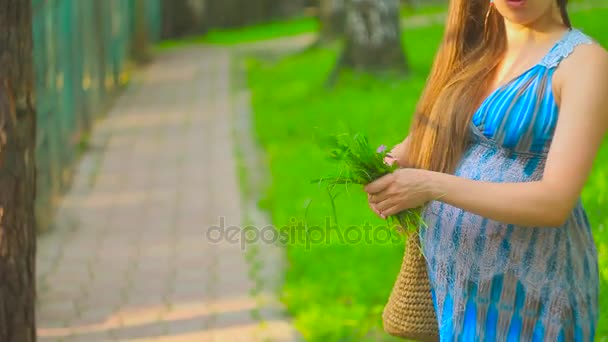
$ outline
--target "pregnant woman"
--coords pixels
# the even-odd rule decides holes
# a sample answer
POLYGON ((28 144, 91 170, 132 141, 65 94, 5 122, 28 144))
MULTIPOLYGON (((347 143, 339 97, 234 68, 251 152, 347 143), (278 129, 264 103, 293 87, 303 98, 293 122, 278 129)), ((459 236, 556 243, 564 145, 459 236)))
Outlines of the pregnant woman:
POLYGON ((450 6, 444 38, 416 112, 409 135, 391 154, 403 168, 366 186, 370 205, 377 214, 384 218, 408 208, 424 207, 425 227, 421 227, 420 239, 427 262, 441 341, 593 341, 597 324, 599 283, 597 252, 580 195, 608 126, 608 53, 581 30, 571 27, 564 0, 452 0, 450 6))

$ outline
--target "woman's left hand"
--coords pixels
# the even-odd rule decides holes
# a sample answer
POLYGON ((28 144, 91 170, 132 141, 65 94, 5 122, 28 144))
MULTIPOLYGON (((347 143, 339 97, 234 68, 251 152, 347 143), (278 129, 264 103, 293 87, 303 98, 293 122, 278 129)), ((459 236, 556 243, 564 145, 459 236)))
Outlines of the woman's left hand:
POLYGON ((433 195, 429 178, 429 174, 426 170, 404 168, 382 177, 375 181, 365 186, 364 190, 369 194, 369 202, 372 207, 381 217, 385 219, 390 216, 397 214, 407 209, 419 207, 430 201, 433 195))

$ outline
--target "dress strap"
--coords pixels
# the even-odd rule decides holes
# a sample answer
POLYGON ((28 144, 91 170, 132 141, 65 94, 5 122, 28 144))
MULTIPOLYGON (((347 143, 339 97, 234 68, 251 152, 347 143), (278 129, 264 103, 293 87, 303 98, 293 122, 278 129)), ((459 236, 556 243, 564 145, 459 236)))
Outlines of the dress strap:
POLYGON ((591 44, 595 41, 590 37, 577 29, 573 28, 572 27, 543 59, 539 64, 549 68, 555 68, 559 65, 561 61, 568 57, 578 45, 585 44, 591 44))

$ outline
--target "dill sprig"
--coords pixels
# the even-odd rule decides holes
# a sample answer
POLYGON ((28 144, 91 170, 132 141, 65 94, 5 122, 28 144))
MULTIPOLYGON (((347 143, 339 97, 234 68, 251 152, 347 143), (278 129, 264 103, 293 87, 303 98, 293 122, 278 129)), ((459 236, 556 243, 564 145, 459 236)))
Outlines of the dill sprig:
MULTIPOLYGON (((359 133, 354 135, 346 134, 332 135, 321 140, 321 144, 329 150, 329 157, 339 165, 339 169, 336 175, 321 178, 311 181, 326 186, 332 204, 332 208, 336 208, 334 201, 335 197, 332 193, 337 186, 362 185, 366 185, 381 177, 393 172, 399 168, 398 164, 389 165, 384 161, 389 152, 383 144, 377 148, 373 148, 365 136, 359 133)), ((417 229, 421 225, 425 225, 421 215, 421 208, 415 208, 406 210, 388 218, 392 222, 396 224, 400 231, 409 231, 417 229)), ((337 223, 337 217, 334 218, 337 223)))

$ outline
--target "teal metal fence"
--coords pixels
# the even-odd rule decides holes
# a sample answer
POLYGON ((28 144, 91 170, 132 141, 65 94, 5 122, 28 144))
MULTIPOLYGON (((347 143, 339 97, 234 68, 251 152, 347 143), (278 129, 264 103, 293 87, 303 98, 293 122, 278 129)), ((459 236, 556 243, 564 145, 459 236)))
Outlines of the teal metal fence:
POLYGON ((154 42, 160 38, 162 14, 161 0, 143 0, 145 11, 136 14, 135 0, 33 0, 34 65, 36 78, 36 96, 38 118, 37 165, 38 169, 37 204, 38 216, 44 220, 51 214, 58 198, 68 186, 71 167, 78 154, 80 144, 94 119, 103 113, 108 102, 128 79, 127 69, 135 28, 135 20, 139 14, 144 16, 150 40, 154 42))

